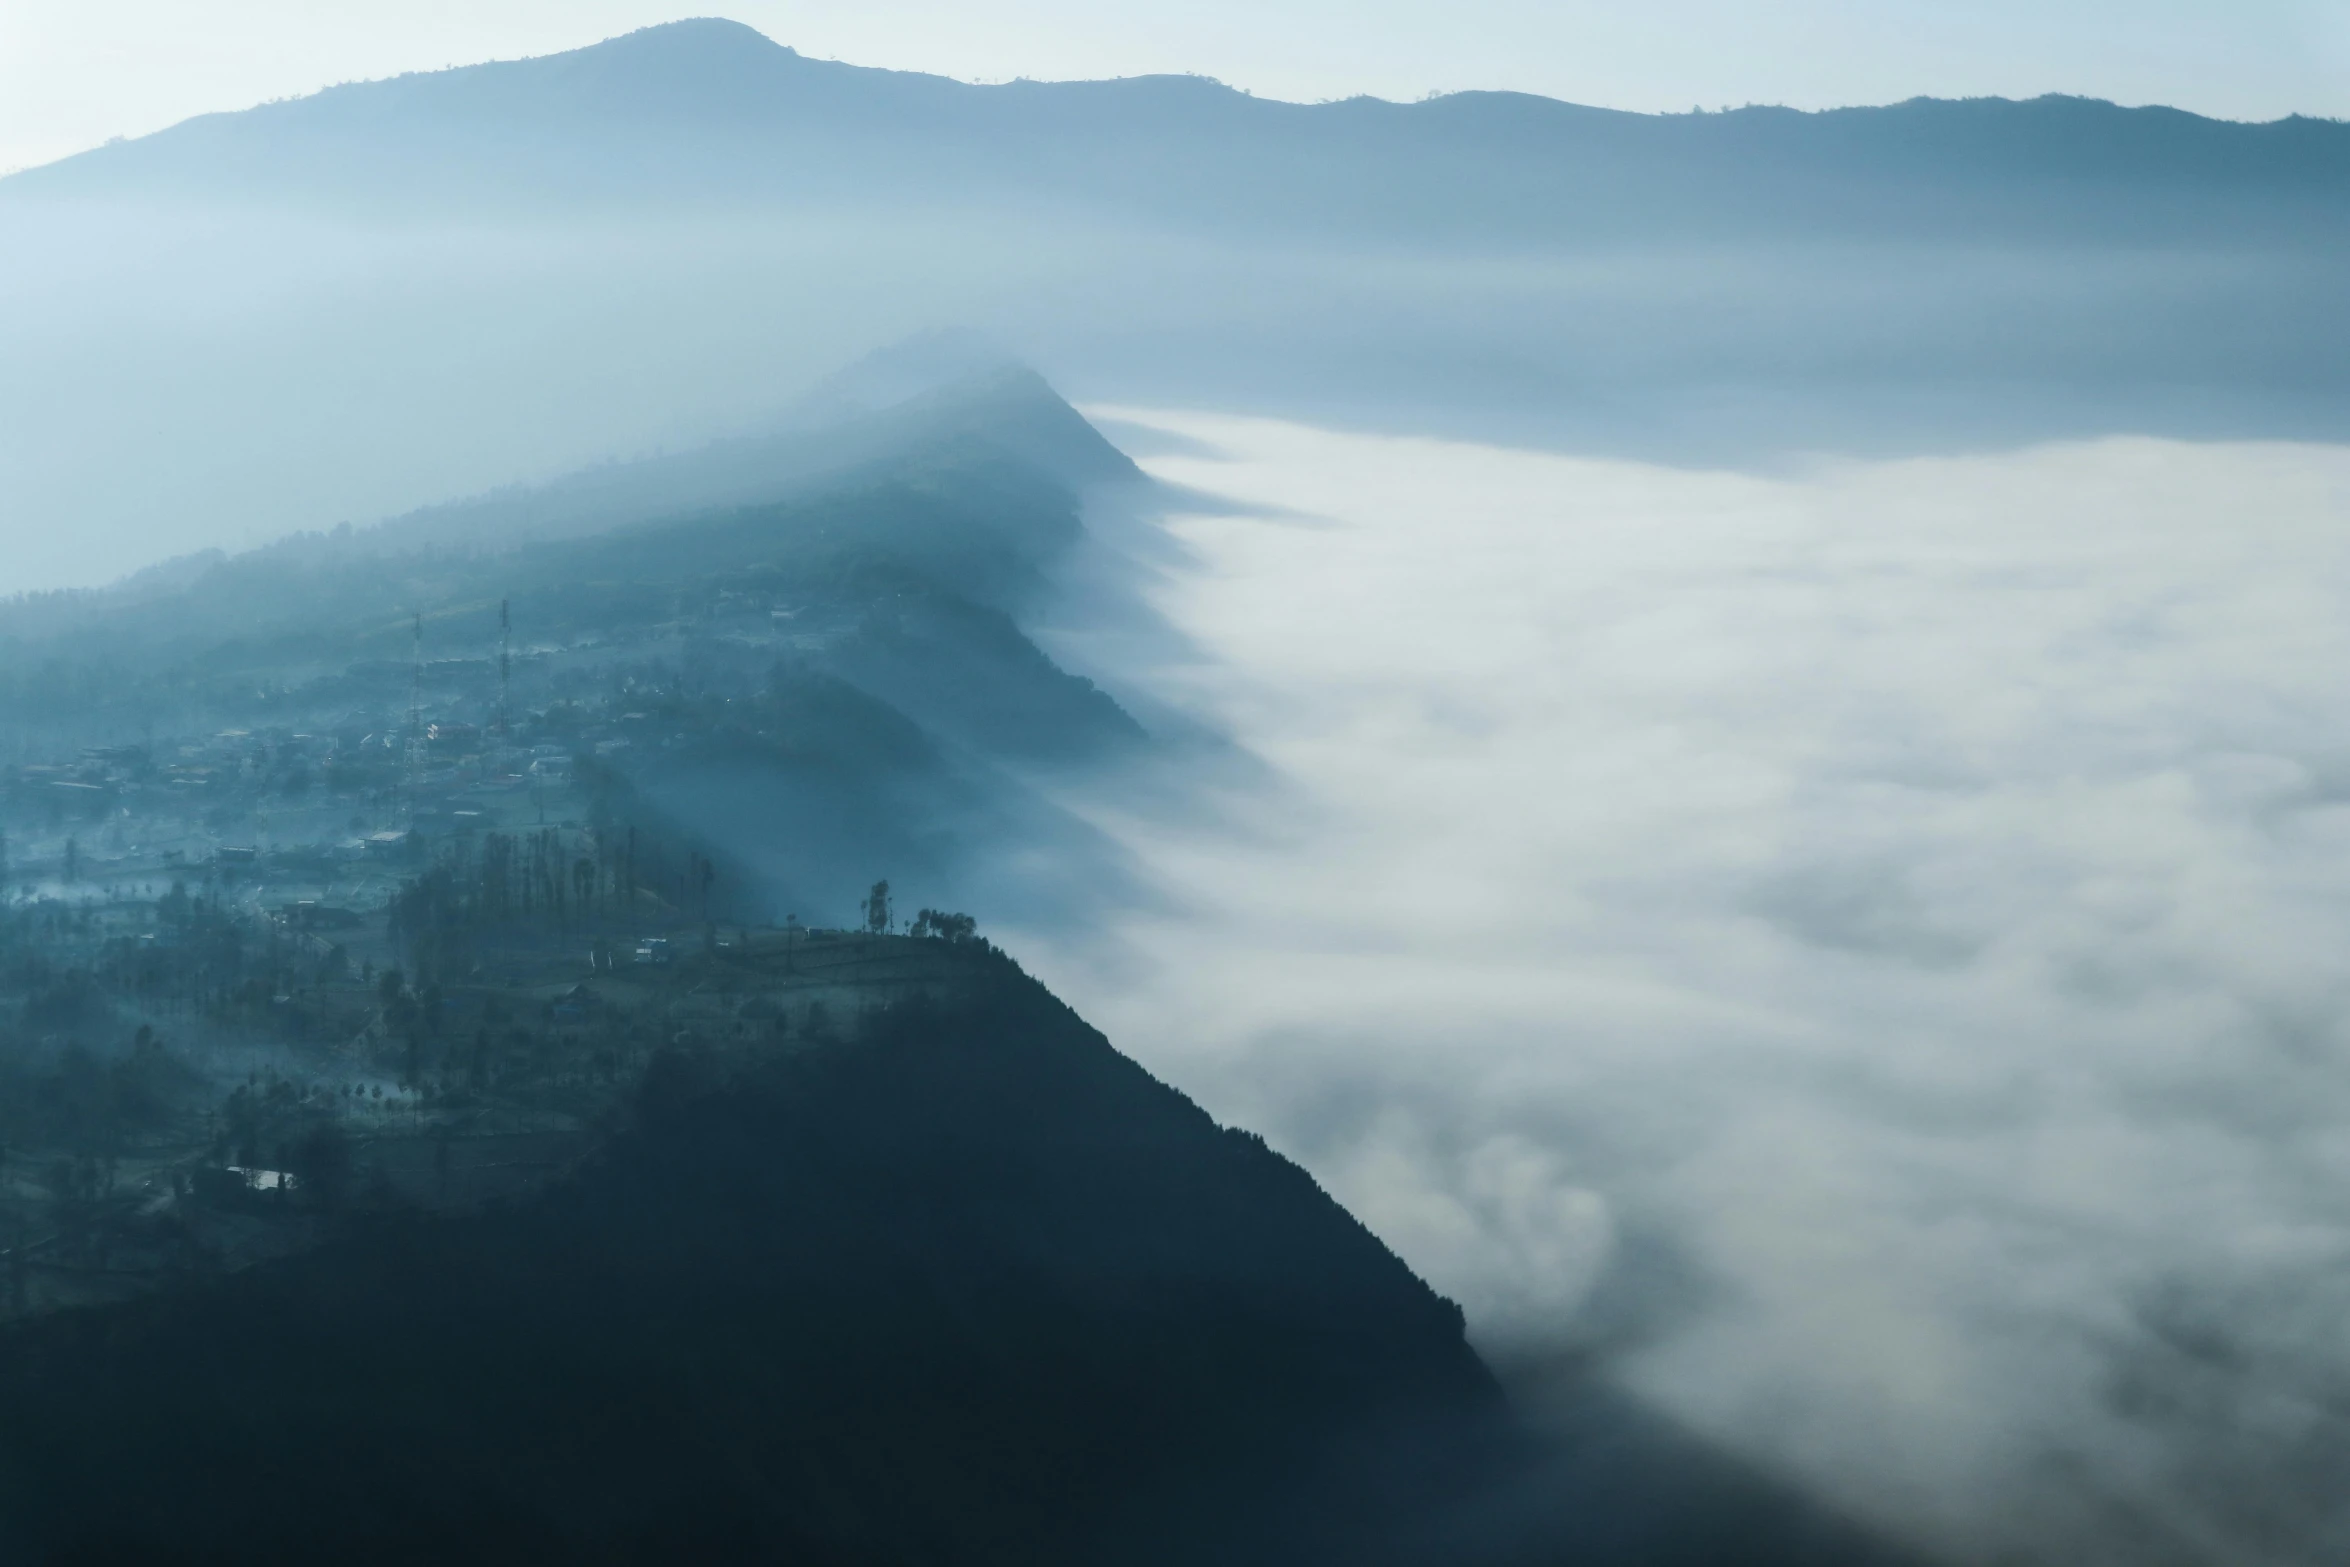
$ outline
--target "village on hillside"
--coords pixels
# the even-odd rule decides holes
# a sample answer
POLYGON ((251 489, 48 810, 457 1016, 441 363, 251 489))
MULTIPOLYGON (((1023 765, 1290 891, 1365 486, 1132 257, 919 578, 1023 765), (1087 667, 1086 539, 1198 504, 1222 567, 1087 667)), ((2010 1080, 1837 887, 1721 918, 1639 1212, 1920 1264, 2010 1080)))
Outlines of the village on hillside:
POLYGON ((463 1208, 520 1197, 558 1177, 597 1145, 650 1060, 663 1050, 775 1053, 852 1037, 872 1012, 914 994, 945 995, 975 971, 973 921, 928 910, 902 921, 878 882, 853 928, 728 923, 715 865, 677 837, 618 822, 593 788, 596 739, 507 741, 504 724, 424 723, 420 714, 405 735, 228 731, 165 748, 95 747, 69 763, 16 765, 3 778, 10 833, 0 921, 0 1316, 101 1302, 300 1250, 353 1210, 463 1208))

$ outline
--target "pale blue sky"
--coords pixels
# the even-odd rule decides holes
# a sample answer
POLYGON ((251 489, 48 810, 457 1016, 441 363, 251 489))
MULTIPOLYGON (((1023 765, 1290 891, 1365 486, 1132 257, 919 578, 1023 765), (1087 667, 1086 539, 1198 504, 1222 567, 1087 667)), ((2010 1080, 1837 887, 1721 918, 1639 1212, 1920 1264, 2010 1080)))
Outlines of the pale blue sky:
MULTIPOLYGON (((739 0, 717 9, 809 54, 986 80, 1198 71, 1269 96, 1306 100, 1365 92, 1400 98, 1470 87, 1508 87, 1623 108, 1676 109, 1760 101, 1811 107, 1937 95, 2079 92, 2135 103, 2165 102, 2233 118, 2270 118, 2290 112, 2350 115, 2350 0, 1653 0, 920 0, 739 0)), ((121 134, 140 135, 196 113, 305 93, 338 81, 570 48, 639 26, 714 9, 668 0, 0 0, 0 170, 43 162, 121 134)))

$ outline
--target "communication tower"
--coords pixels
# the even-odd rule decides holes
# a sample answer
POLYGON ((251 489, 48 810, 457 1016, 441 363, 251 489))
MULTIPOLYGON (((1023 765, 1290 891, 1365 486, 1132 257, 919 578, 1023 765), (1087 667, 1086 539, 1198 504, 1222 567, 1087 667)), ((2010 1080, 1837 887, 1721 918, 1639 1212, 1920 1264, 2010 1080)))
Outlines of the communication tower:
POLYGON ((509 741, 510 657, 510 628, 509 601, 501 600, 499 616, 499 644, 498 667, 499 685, 498 734, 501 747, 509 741))
POLYGON ((412 675, 411 698, 407 719, 407 743, 404 765, 407 826, 413 828, 417 801, 425 770, 426 748, 422 693, 424 665, 421 637, 421 612, 415 615, 412 626, 412 675))

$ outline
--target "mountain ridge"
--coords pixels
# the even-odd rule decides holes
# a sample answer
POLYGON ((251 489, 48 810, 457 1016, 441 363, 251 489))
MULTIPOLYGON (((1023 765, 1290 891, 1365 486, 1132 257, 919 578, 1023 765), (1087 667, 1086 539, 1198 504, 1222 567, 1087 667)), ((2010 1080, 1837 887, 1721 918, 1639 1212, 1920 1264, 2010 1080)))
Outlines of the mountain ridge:
POLYGON ((1362 96, 1311 105, 1259 98, 1202 77, 1142 76, 1099 81, 983 83, 812 59, 735 22, 669 23, 575 51, 332 87, 299 99, 194 119, 137 141, 101 148, 0 181, 0 193, 134 191, 153 182, 225 178, 252 196, 365 184, 344 197, 382 203, 427 156, 465 147, 478 162, 458 179, 526 200, 539 180, 562 190, 675 201, 845 199, 878 174, 942 200, 972 180, 1013 192, 1208 222, 1272 219, 1288 203, 1298 226, 1364 234, 1433 213, 1497 239, 1573 236, 1578 224, 1510 219, 1509 199, 1638 202, 1680 179, 1682 204, 1721 210, 1679 214, 1696 231, 1771 225, 1771 204, 1793 202, 1812 218, 1836 208, 1827 186, 1882 186, 1850 221, 1924 232, 2000 219, 2037 231, 2093 233, 2101 202, 2067 216, 2063 202, 2130 191, 2198 201, 2193 214, 2136 214, 2137 229, 2164 234, 2217 210, 2245 220, 2268 202, 2306 203, 2350 192, 2350 125, 2300 116, 2254 124, 2078 97, 1932 99, 1814 111, 1769 107, 1674 115, 1597 108, 1520 92, 1466 91, 1406 104, 1362 96), (1922 182, 1968 204, 1938 226, 1930 203, 1898 199, 1899 188, 1922 182), (728 143, 785 155, 763 163, 725 164, 728 143), (1379 163, 1379 181, 1347 165, 1379 163), (1201 189, 1216 170, 1231 189, 1201 189), (1253 169, 1232 161, 1244 143, 1253 169))
POLYGON ((726 437, 682 451, 610 462, 437 502, 355 528, 303 529, 243 550, 207 549, 169 558, 92 588, 0 597, 0 639, 15 640, 93 614, 154 603, 201 589, 213 573, 283 562, 313 565, 331 556, 406 556, 441 550, 473 557, 563 540, 675 526, 853 483, 860 469, 881 473, 914 450, 936 459, 949 447, 1000 458, 1077 491, 1094 484, 1140 480, 1140 470, 1031 369, 984 345, 957 343, 952 334, 935 334, 867 357, 813 388, 795 414, 761 431, 726 437), (860 391, 895 374, 901 393, 861 407, 860 391), (942 352, 956 369, 934 376, 898 367, 942 352))

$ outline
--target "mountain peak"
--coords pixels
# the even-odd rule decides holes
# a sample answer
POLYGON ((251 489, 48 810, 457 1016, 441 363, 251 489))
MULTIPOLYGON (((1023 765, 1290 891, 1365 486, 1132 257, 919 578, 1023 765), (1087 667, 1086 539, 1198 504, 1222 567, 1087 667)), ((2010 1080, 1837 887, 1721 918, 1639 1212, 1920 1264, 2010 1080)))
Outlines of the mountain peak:
POLYGON ((792 55, 797 53, 746 24, 720 17, 688 18, 652 25, 610 38, 593 48, 605 50, 650 50, 689 51, 704 57, 717 52, 767 56, 777 53, 792 55))

